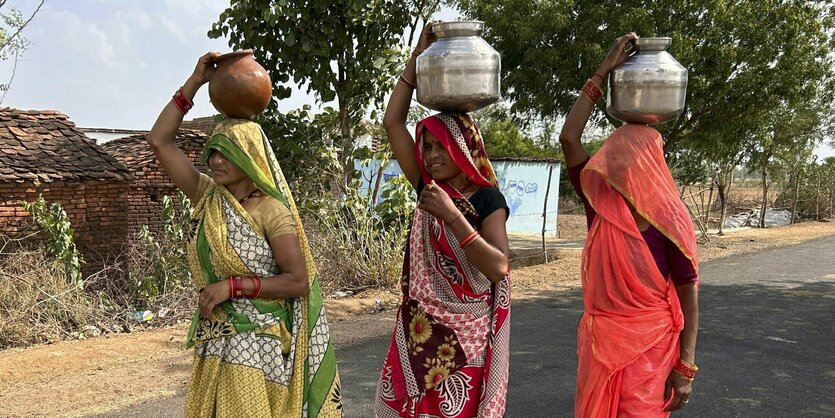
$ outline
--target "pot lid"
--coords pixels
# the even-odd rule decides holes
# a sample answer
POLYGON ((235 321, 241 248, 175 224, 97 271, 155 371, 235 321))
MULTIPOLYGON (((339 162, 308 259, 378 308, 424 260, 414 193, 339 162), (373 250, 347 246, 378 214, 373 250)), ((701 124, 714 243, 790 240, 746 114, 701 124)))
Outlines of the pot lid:
POLYGON ((642 37, 644 38, 639 38, 633 41, 634 43, 634 48, 638 51, 665 51, 671 44, 673 38, 667 37, 642 37))
POLYGON ((439 38, 458 36, 480 36, 483 30, 484 24, 482 21, 454 21, 450 22, 444 22, 433 25, 433 33, 439 38))

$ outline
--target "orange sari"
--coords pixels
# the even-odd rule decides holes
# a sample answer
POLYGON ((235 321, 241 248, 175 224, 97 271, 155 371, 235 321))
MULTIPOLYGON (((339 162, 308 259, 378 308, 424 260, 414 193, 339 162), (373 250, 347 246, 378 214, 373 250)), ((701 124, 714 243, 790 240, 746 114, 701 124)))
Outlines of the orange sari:
POLYGON ((663 411, 665 399, 665 382, 675 363, 679 350, 679 334, 683 327, 683 316, 674 285, 661 275, 624 199, 628 200, 639 214, 671 240, 693 264, 698 273, 695 233, 688 211, 679 197, 675 184, 664 160, 661 135, 653 128, 629 123, 617 129, 581 172, 582 190, 597 213, 583 252, 581 277, 583 286, 585 311, 578 327, 578 369, 575 418, 628 416, 655 417, 670 415, 663 411))

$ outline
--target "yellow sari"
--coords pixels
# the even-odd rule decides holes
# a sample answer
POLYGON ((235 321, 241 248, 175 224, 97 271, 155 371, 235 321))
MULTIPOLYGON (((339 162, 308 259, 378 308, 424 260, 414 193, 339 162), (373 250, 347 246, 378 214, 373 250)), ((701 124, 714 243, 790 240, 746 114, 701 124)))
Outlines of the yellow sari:
MULTIPOLYGON (((288 299, 230 299, 217 307, 210 318, 202 318, 196 311, 189 331, 187 346, 195 348, 193 368, 185 410, 186 417, 342 417, 342 411, 338 373, 314 263, 294 201, 268 140, 258 124, 247 120, 227 119, 217 126, 204 150, 204 159, 212 151, 220 152, 248 175, 260 190, 288 207, 292 213, 310 277, 310 293, 304 297, 288 299)), ((188 250, 189 265, 197 289, 233 275, 269 277, 280 272, 266 238, 254 220, 225 187, 211 183, 201 195, 195 207, 195 218, 199 220, 188 250)))

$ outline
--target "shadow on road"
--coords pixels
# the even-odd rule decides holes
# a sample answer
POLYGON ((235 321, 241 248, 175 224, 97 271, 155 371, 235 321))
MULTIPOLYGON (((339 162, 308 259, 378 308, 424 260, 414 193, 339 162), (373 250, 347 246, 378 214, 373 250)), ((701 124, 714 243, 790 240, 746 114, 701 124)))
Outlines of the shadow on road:
MULTIPOLYGON (((700 328, 697 357, 700 368, 689 406, 673 417, 835 417, 835 356, 832 351, 835 340, 835 265, 831 258, 835 244, 835 238, 831 237, 793 246, 706 263, 701 270, 700 307, 700 328)), ((582 292, 577 289, 554 293, 545 298, 514 302, 512 310, 511 369, 506 418, 572 417, 576 370, 576 328, 582 309, 582 292)), ((391 336, 386 334, 354 344, 336 346, 346 418, 372 417, 376 385, 391 336)), ((107 416, 153 416, 160 411, 181 411, 183 399, 182 395, 139 405, 107 416)))
MULTIPOLYGON (((674 415, 694 417, 755 417, 835 416, 835 403, 830 395, 835 392, 835 359, 832 354, 835 312, 835 283, 827 282, 800 283, 793 287, 750 284, 738 285, 701 285, 701 322, 697 360, 701 368, 689 406, 674 415)), ((553 299, 516 302, 513 308, 511 347, 511 372, 506 417, 572 417, 576 372, 576 325, 582 311, 581 291, 556 294, 553 299)), ((346 417, 371 417, 377 379, 390 337, 385 335, 361 346, 343 347, 338 352, 343 382, 346 417)))

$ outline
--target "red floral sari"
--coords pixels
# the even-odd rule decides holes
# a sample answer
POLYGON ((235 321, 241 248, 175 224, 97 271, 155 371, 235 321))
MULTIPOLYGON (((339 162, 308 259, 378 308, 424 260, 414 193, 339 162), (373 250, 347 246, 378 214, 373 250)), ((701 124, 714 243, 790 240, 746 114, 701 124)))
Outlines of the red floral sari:
POLYGON ((582 275, 585 311, 578 327, 578 371, 574 417, 660 417, 670 415, 663 411, 665 382, 678 356, 679 334, 683 327, 683 315, 673 283, 662 276, 644 240, 624 199, 628 200, 637 212, 672 241, 692 263, 698 273, 695 232, 687 210, 680 198, 663 156, 661 135, 652 127, 628 124, 617 129, 581 172, 582 189, 598 214, 592 224, 583 254, 582 275))
MULTIPOLYGON (((428 213, 418 209, 414 213, 403 270, 402 283, 403 300, 397 314, 394 332, 378 388, 375 416, 380 418, 419 417, 502 417, 504 413, 508 376, 509 352, 510 287, 509 276, 496 285, 470 263, 451 231, 443 222, 428 213)), ((429 130, 444 146, 455 162, 467 175, 471 183, 484 187, 496 187, 497 183, 478 131, 468 115, 441 114, 424 119, 418 124, 416 154, 425 185, 432 180, 423 167, 422 150, 423 130, 429 130)), ((455 189, 442 182, 438 185, 447 192, 471 224, 478 229, 481 221, 469 201, 455 189)))

